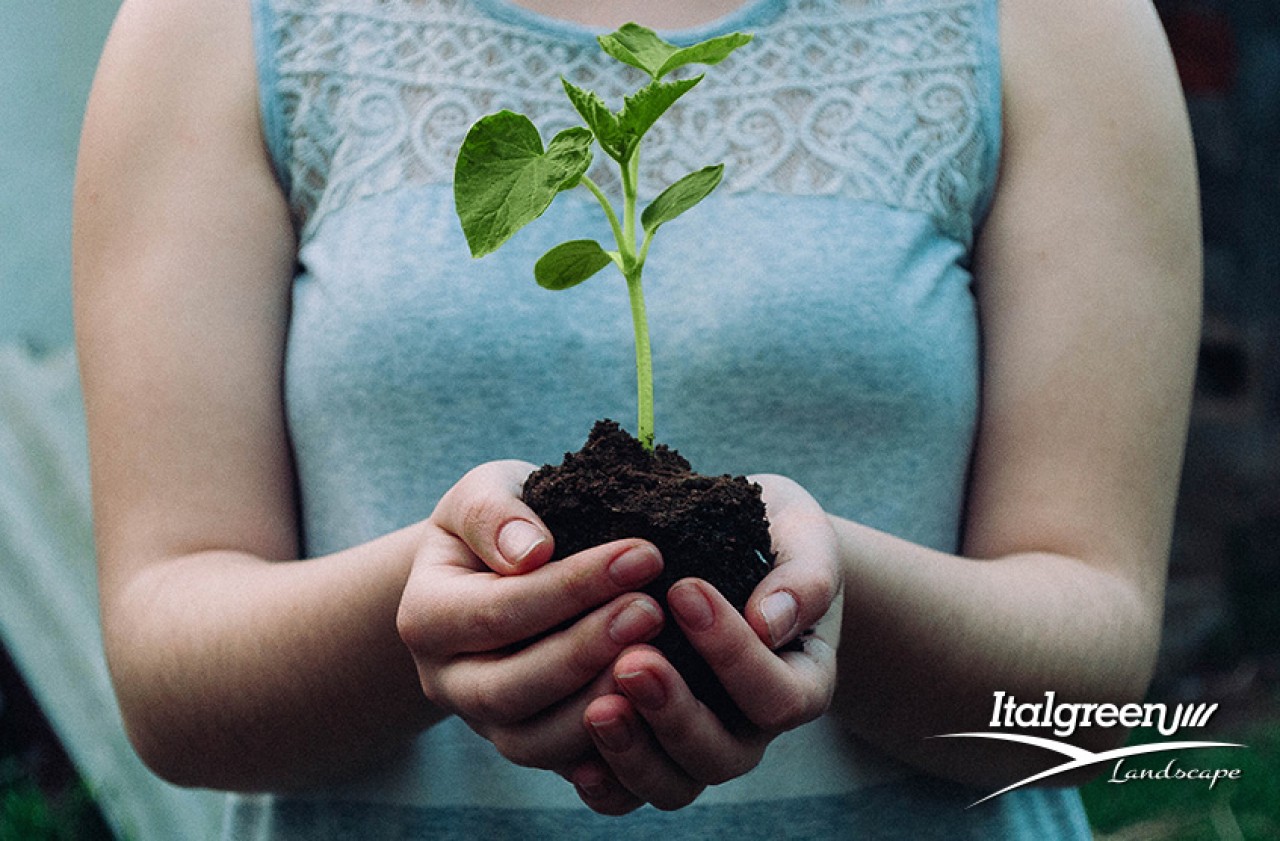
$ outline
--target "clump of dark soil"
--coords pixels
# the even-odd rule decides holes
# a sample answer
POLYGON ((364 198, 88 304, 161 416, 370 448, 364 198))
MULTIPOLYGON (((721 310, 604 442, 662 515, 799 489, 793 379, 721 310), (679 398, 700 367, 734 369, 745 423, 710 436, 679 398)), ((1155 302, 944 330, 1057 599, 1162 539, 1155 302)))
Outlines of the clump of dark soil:
MULTIPOLYGON (((677 580, 697 576, 715 586, 739 612, 775 562, 760 487, 742 477, 698 475, 678 452, 659 444, 650 454, 614 421, 597 421, 581 451, 566 454, 562 465, 547 465, 530 475, 524 486, 523 498, 554 534, 557 559, 620 538, 642 538, 656 545, 665 559, 661 577, 643 589, 667 611, 666 593, 677 580)), ((743 715, 668 613, 668 621, 653 643, 683 675, 691 690, 731 728, 741 724, 743 715)))

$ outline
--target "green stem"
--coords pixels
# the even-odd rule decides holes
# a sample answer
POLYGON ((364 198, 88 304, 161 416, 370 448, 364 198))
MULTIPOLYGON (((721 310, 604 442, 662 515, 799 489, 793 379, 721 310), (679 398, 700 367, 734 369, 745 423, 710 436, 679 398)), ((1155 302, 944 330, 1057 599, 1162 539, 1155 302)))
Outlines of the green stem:
POLYGON ((626 276, 635 337, 637 380, 637 403, 638 409, 637 438, 647 451, 652 452, 654 448, 654 393, 651 351, 645 304, 639 268, 626 276))
POLYGON ((636 250, 635 227, 635 212, 637 199, 638 147, 621 166, 621 174, 624 203, 623 214, 623 233, 626 243, 622 246, 624 254, 634 259, 636 250))
POLYGON ((638 185, 638 147, 621 166, 621 174, 624 204, 622 228, 623 238, 619 243, 625 267, 624 275, 627 284, 635 339, 637 383, 637 438, 647 451, 652 452, 654 448, 654 390, 650 339, 642 283, 643 258, 637 259, 635 234, 638 185))
POLYGON ((646 234, 642 252, 637 256, 635 235, 638 169, 638 154, 634 151, 629 159, 621 164, 621 173, 623 196, 623 217, 620 223, 608 198, 593 180, 584 175, 581 182, 596 198, 603 209, 610 224, 618 247, 618 264, 627 285, 635 339, 637 382, 637 438, 647 451, 652 452, 654 448, 654 394, 651 349, 641 275, 651 236, 646 234))
POLYGON ((608 198, 594 181, 584 174, 580 181, 595 197, 605 213, 614 234, 615 240, 621 250, 623 237, 621 226, 614 210, 608 198))
POLYGON ((646 231, 639 253, 636 259, 637 267, 642 268, 646 260, 650 245, 652 241, 652 231, 646 231))

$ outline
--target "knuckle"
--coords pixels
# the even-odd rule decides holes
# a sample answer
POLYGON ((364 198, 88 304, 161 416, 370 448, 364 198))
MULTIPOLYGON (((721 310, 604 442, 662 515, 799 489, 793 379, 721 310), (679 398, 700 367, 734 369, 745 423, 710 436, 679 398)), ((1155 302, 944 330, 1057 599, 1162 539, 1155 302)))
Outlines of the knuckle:
POLYGON ((756 723, 768 732, 782 732, 790 730, 815 719, 821 715, 825 708, 820 699, 798 689, 792 689, 779 694, 771 704, 767 705, 756 723))
POLYGON ((396 620, 396 631, 403 644, 413 652, 417 652, 423 648, 424 636, 423 628, 416 611, 410 609, 402 603, 397 611, 396 620))
POLYGON ((501 505, 490 496, 482 494, 473 494, 463 503, 459 517, 460 535, 466 543, 474 549, 479 549, 492 542, 497 530, 498 523, 504 513, 501 505))
POLYGON ((524 767, 551 770, 553 765, 548 761, 536 741, 522 733, 508 727, 499 727, 492 731, 488 738, 500 755, 513 764, 524 767))
POLYGON ((562 595, 566 603, 572 606, 575 615, 580 615, 596 607, 605 595, 600 586, 601 581, 607 580, 604 576, 596 575, 596 570, 581 563, 563 564, 564 576, 561 582, 562 595))
POLYGON ((738 670, 751 663, 752 646, 758 644, 758 640, 745 636, 735 636, 730 638, 718 640, 712 649, 703 652, 706 660, 717 672, 738 670))
POLYGON ((472 468, 460 478, 440 497, 434 510, 431 519, 445 525, 453 518, 453 514, 469 495, 469 487, 475 483, 479 468, 472 468))
POLYGON ((694 714, 685 714, 664 716, 660 724, 655 725, 663 742, 672 745, 700 745, 706 741, 705 721, 702 713, 712 716, 716 715, 701 702, 694 698, 692 702, 694 714))
POLYGON ((448 711, 455 712, 456 708, 446 692, 442 683, 434 673, 430 670, 419 668, 420 682, 424 697, 433 704, 448 711))
POLYGON ((838 595, 840 585, 838 576, 834 570, 828 570, 827 574, 815 578, 811 585, 808 593, 801 594, 802 604, 802 610, 806 609, 807 619, 810 624, 816 622, 826 614, 838 595))
POLYGON ((513 603, 507 599, 499 597, 483 602, 476 607, 472 616, 472 622, 475 629, 480 635, 485 647, 504 645, 511 641, 512 629, 522 627, 521 618, 513 603))
POLYGON ((593 680, 602 672, 612 659, 613 649, 602 650, 606 644, 603 640, 608 640, 607 635, 576 633, 571 630, 565 632, 570 634, 567 653, 564 664, 568 677, 568 682, 575 686, 584 685, 593 680))
POLYGON ((435 613, 428 602, 419 599, 411 601, 405 598, 398 607, 396 617, 396 629, 402 643, 415 655, 429 654, 437 648, 436 622, 433 618, 435 613))
POLYGON ((424 662, 418 662, 418 669, 419 681, 424 697, 433 704, 452 713, 460 712, 450 689, 451 673, 449 665, 424 662))
POLYGON ((506 726, 514 724, 523 717, 519 705, 518 699, 513 699, 492 675, 474 677, 464 692, 460 693, 464 712, 469 717, 491 725, 506 726))

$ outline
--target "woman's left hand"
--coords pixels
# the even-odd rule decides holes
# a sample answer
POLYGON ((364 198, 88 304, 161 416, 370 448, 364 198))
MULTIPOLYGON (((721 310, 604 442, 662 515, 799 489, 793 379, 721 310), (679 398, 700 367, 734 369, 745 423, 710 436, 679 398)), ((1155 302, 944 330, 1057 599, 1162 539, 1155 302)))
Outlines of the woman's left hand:
POLYGON ((769 743, 778 735, 820 717, 831 703, 836 681, 836 650, 840 633, 842 597, 836 538, 826 513, 801 486, 781 476, 762 475, 750 477, 763 487, 777 565, 755 590, 742 616, 709 583, 685 578, 668 591, 669 609, 688 638, 705 659, 746 717, 748 724, 730 731, 690 690, 671 664, 652 646, 634 646, 623 653, 614 664, 613 677, 620 692, 595 699, 585 711, 584 721, 601 757, 581 765, 568 775, 588 807, 605 814, 623 814, 647 802, 666 811, 689 805, 705 788, 743 775, 759 763, 769 743), (777 651, 803 635, 803 651, 777 651))

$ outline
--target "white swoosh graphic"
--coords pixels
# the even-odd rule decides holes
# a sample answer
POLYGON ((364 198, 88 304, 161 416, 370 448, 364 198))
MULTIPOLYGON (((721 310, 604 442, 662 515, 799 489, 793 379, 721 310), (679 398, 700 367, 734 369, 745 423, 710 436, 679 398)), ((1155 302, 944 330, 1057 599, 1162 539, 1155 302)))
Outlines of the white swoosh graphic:
POLYGON ((1100 762, 1142 754, 1181 749, 1218 747, 1248 747, 1244 744, 1206 741, 1191 741, 1156 743, 1125 747, 1096 753, 1068 744, 1041 737, 1009 733, 964 732, 966 733, 942 734, 928 738, 981 738, 1014 742, 1051 750, 1069 757, 1070 761, 1043 771, 1007 786, 965 807, 970 808, 1002 794, 1045 778, 1100 762))

